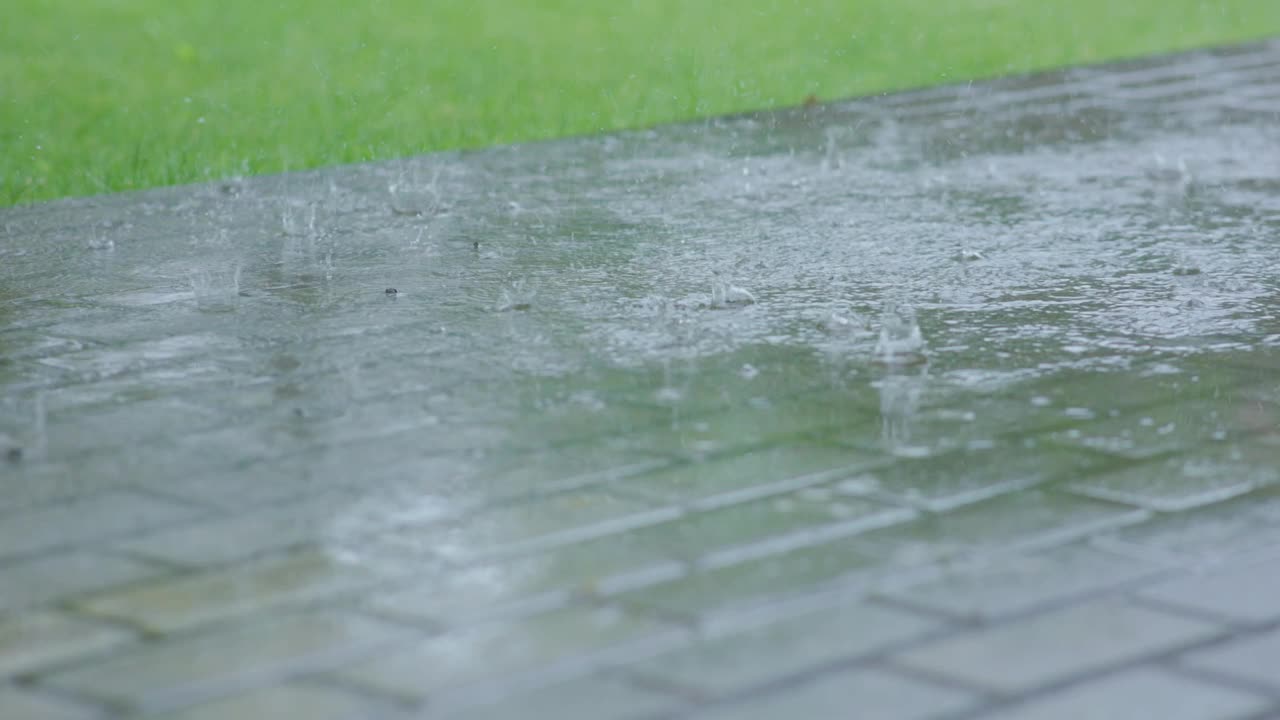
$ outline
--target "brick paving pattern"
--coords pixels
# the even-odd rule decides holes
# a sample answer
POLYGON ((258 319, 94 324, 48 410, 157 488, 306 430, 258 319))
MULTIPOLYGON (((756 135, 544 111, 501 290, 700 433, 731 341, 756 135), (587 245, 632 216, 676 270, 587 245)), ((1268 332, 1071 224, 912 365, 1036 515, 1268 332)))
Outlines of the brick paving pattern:
POLYGON ((1280 521, 1280 42, 1270 42, 601 137, 0 210, 0 718, 652 718, 1142 718, 1214 720, 1280 717, 1280 521), (913 304, 928 345, 926 366, 877 363, 877 311, 898 300, 913 304))

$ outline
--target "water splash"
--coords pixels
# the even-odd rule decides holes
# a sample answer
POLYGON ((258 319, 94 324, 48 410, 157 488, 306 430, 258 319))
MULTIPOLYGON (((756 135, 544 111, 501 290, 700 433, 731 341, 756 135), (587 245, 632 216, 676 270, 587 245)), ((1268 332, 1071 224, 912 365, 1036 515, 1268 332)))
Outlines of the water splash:
POLYGON ((46 417, 46 404, 44 392, 37 392, 27 401, 14 398, 5 401, 0 407, 0 428, 8 427, 0 430, 0 462, 17 463, 32 460, 42 460, 47 456, 48 439, 46 417))
POLYGON ((716 272, 712 281, 711 296, 711 307, 724 307, 730 305, 739 305, 752 304, 757 301, 755 296, 750 291, 723 278, 720 273, 716 272))
POLYGON ((198 309, 209 312, 222 312, 236 310, 240 294, 241 265, 238 260, 222 267, 198 267, 190 269, 188 276, 198 309))
POLYGON ((925 343, 919 326, 914 308, 904 303, 888 302, 882 312, 880 332, 875 352, 877 362, 890 366, 914 365, 926 362, 925 343))
POLYGON ((281 218, 282 234, 289 237, 308 237, 313 238, 317 237, 317 206, 312 202, 305 210, 299 208, 297 212, 291 208, 286 208, 282 211, 281 218))
POLYGON ((114 250, 115 246, 114 240, 106 235, 105 231, 95 230, 87 243, 89 249, 107 251, 114 250))
POLYGON ((927 377, 925 373, 917 375, 901 373, 889 373, 873 384, 879 392, 881 419, 881 441, 885 448, 896 455, 907 457, 921 457, 930 454, 929 445, 913 441, 914 424, 918 414, 927 377))
POLYGON ((442 168, 438 167, 433 170, 431 182, 423 184, 415 179, 411 181, 402 174, 396 182, 389 183, 387 187, 390 207, 394 214, 418 216, 444 214, 449 208, 442 195, 439 184, 442 168))
POLYGON ((833 335, 854 337, 870 335, 872 331, 868 320, 860 314, 847 310, 845 311, 833 311, 823 319, 822 326, 827 332, 833 335))
POLYGON ((1188 276, 1201 274, 1202 270, 1200 266, 1193 257, 1184 253, 1177 255, 1174 259, 1172 269, 1172 274, 1179 276, 1188 276))
POLYGON ((839 142, 845 132, 843 127, 828 127, 824 130, 825 140, 825 146, 822 164, 822 169, 827 172, 839 170, 843 165, 843 159, 839 147, 839 142))
POLYGON ((497 312, 520 311, 526 311, 532 309, 535 298, 537 294, 536 289, 530 286, 525 279, 520 278, 501 290, 501 298, 496 308, 497 312))

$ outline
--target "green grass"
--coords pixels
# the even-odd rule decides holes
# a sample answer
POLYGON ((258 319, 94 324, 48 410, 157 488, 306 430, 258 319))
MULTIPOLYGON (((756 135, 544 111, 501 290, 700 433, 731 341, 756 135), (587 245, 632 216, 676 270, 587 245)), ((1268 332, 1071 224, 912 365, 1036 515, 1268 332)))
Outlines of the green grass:
POLYGON ((0 19, 0 206, 42 199, 400 156, 447 148, 463 148, 638 126, 699 116, 801 103, 808 94, 833 98, 1280 34, 1280 3, 1275 0, 704 0, 373 0, 355 3, 326 0, 224 0, 202 3, 159 0, 6 0, 0 19))

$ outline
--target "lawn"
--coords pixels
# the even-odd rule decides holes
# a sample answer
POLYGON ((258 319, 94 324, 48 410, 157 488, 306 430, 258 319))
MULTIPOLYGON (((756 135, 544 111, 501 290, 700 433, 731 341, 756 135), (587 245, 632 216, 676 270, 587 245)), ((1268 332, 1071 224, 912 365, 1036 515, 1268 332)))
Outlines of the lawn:
POLYGON ((810 94, 827 99, 1280 34, 1280 3, 1275 0, 595 0, 225 0, 202 3, 155 0, 6 0, 0 18, 0 205, 247 174, 263 173, 647 125, 699 116, 801 103, 810 94))

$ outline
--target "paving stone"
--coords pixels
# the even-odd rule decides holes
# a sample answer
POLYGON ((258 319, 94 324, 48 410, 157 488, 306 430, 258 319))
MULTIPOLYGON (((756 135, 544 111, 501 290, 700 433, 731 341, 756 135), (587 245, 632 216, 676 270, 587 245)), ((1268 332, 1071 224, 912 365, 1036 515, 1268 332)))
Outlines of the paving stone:
POLYGON ((1202 445, 1238 439, 1246 435, 1245 429, 1215 402, 1188 403, 1147 409, 1117 418, 1110 418, 1054 434, 1051 439, 1065 445, 1083 447, 1132 459, 1143 459, 1202 445))
POLYGON ((1183 661, 1188 666, 1255 683, 1274 691, 1280 691, 1280 684, 1277 680, 1275 670, 1280 653, 1280 628, 1247 636, 1224 644, 1185 655, 1183 661))
POLYGON ((1195 572, 1143 590, 1140 595, 1160 602, 1206 612, 1234 620, 1253 623, 1264 623, 1280 618, 1280 559, 1273 558, 1265 561, 1250 563, 1242 562, 1218 568, 1211 572, 1195 572))
POLYGON ((1044 696, 982 717, 994 720, 1074 720, 1080 718, 1121 717, 1134 720, 1222 720, 1252 718, 1272 704, 1264 697, 1235 689, 1211 684, 1158 669, 1141 668, 1111 675, 1044 696))
POLYGON ((25 720, 87 720, 94 716, 89 713, 61 702, 44 698, 19 690, 0 686, 0 717, 25 720))
POLYGON ((1162 512, 1177 512, 1229 499, 1280 481, 1280 468, 1267 465, 1262 457, 1249 446, 1218 446, 1192 453, 1182 453, 1174 457, 1134 466, 1115 472, 1095 476, 1069 485, 1072 491, 1091 497, 1125 503, 1162 512))
MULTIPOLYGON (((804 349, 784 344, 760 344, 735 348, 721 354, 692 358, 685 362, 665 363, 661 366, 648 368, 646 372, 619 374, 609 386, 624 388, 628 402, 660 408, 665 411, 679 410, 679 418, 703 418, 731 408, 746 406, 754 398, 765 397, 776 400, 809 396, 823 384, 820 360, 804 349), (792 367, 802 370, 798 373, 789 372, 792 367)), ((671 309, 659 307, 659 312, 671 309)))
POLYGON ((624 586, 616 590, 606 587, 608 592, 621 592, 620 601, 642 608, 653 608, 687 617, 707 617, 747 612, 798 596, 806 595, 833 584, 855 588, 860 584, 865 592, 869 592, 872 582, 892 572, 880 558, 857 550, 846 540, 781 551, 754 558, 746 557, 739 563, 708 569, 696 566, 686 573, 680 573, 638 589, 624 586))
POLYGON ((292 720, 366 720, 370 718, 395 716, 387 708, 378 706, 368 699, 336 689, 310 685, 284 684, 198 705, 171 713, 154 716, 158 720, 247 720, 251 719, 292 720))
POLYGON ((321 543, 328 539, 336 522, 358 499, 349 491, 333 491, 306 498, 298 502, 276 504, 254 510, 226 514, 153 532, 119 544, 116 548, 144 557, 190 567, 217 565, 248 559, 266 552, 311 543, 321 543))
POLYGON ((196 508, 150 496, 127 492, 107 492, 45 506, 0 515, 0 559, 55 549, 91 543, 123 534, 134 533, 195 518, 202 512, 196 508))
MULTIPOLYGON (((419 526, 405 526, 391 531, 398 537, 409 538, 421 547, 430 547, 438 555, 450 561, 461 563, 496 555, 524 552, 587 541, 654 524, 675 516, 675 509, 655 507, 653 503, 602 490, 582 489, 532 499, 419 526)), ((434 504, 435 499, 425 498, 419 502, 434 504)))
POLYGON ((654 452, 662 452, 696 460, 716 455, 732 454, 763 447, 800 443, 825 444, 824 439, 856 426, 868 431, 880 427, 874 411, 854 403, 843 403, 827 394, 807 392, 796 397, 762 394, 740 399, 733 405, 707 413, 685 414, 683 407, 653 426, 627 437, 629 441, 654 452))
MULTIPOLYGON (((183 362, 214 354, 226 355, 228 351, 234 352, 234 343, 213 333, 195 333, 161 338, 149 338, 132 344, 126 349, 111 347, 94 347, 78 352, 43 359, 42 363, 81 375, 94 378, 105 378, 126 373, 137 373, 165 365, 181 365, 183 362)), ((107 339, 104 335, 98 334, 98 338, 107 339)))
POLYGON ((647 527, 678 516, 677 509, 655 509, 651 502, 586 488, 455 515, 442 497, 408 496, 396 505, 398 494, 379 497, 367 507, 358 502, 334 528, 328 543, 349 559, 377 562, 383 552, 392 567, 407 556, 415 562, 445 562, 457 567, 502 565, 510 557, 562 548, 567 552, 583 543, 602 542, 611 537, 626 536, 629 529, 647 527))
POLYGON ((154 400, 136 401, 118 407, 78 409, 66 413, 50 412, 47 430, 47 453, 54 458, 97 449, 113 448, 125 443, 135 443, 149 439, 171 437, 177 432, 191 432, 215 426, 222 421, 217 415, 185 402, 169 398, 159 398, 154 400))
POLYGON ((693 510, 667 522, 635 531, 632 535, 635 541, 661 548, 670 556, 700 561, 707 565, 722 564, 763 552, 777 552, 787 547, 818 543, 825 539, 850 536, 913 519, 915 513, 908 509, 875 501, 840 496, 829 484, 709 510, 693 510))
POLYGON ((632 667, 634 671, 695 690, 707 697, 718 697, 834 662, 865 657, 901 642, 917 638, 938 627, 936 622, 904 611, 853 602, 844 604, 836 599, 836 605, 816 608, 798 606, 788 615, 785 607, 777 609, 781 616, 770 617, 766 612, 754 619, 743 616, 738 622, 727 622, 715 628, 711 637, 700 638, 690 646, 632 667))
POLYGON ((611 440, 627 438, 627 442, 620 442, 615 445, 637 449, 648 449, 643 441, 632 441, 631 435, 643 437, 646 433, 666 427, 666 414, 662 409, 641 407, 614 402, 610 388, 605 386, 588 391, 579 390, 580 396, 563 402, 543 401, 532 403, 528 411, 539 414, 546 421, 529 428, 522 428, 521 436, 510 441, 507 446, 538 450, 548 447, 581 448, 596 445, 609 445, 611 440))
POLYGON ((374 547, 369 563, 362 554, 354 554, 355 561, 363 564, 391 563, 396 566, 413 568, 415 581, 371 594, 361 601, 364 607, 389 616, 454 626, 492 617, 562 606, 576 595, 597 595, 620 581, 632 588, 636 583, 650 584, 682 573, 681 565, 663 554, 661 549, 635 541, 628 532, 561 548, 551 553, 536 553, 512 558, 470 561, 457 565, 404 558, 403 553, 391 554, 374 547))
POLYGON ((1139 420, 1143 417, 1156 417, 1139 412, 1146 406, 1196 401, 1224 387, 1229 388, 1241 381, 1237 374, 1223 372, 1222 368, 1197 368, 1198 374, 1173 373, 1169 374, 1148 372, 1141 374, 1110 372, 1099 373, 1080 370, 1070 370, 1033 384, 1028 390, 1032 397, 1042 398, 1041 403, 1061 409, 1078 407, 1079 411, 1069 415, 1087 418, 1109 418, 1136 413, 1139 420))
POLYGON ((171 632, 219 620, 266 611, 284 605, 311 602, 372 586, 384 578, 372 571, 338 562, 325 552, 314 550, 263 559, 257 562, 214 571, 182 575, 74 600, 74 607, 82 612, 106 618, 126 620, 135 625, 156 632, 171 632))
MULTIPOLYGON (((334 452, 334 462, 328 462, 325 453, 303 451, 282 456, 263 458, 246 466, 235 463, 228 466, 212 466, 190 476, 167 475, 146 480, 147 487, 229 510, 255 515, 261 510, 269 514, 266 504, 310 502, 316 495, 335 495, 343 491, 356 492, 368 486, 364 482, 368 476, 359 472, 359 468, 368 468, 370 460, 352 453, 334 452), (262 476, 275 479, 269 483, 262 482, 262 476), (317 465, 325 469, 317 472, 317 465)), ((398 457, 395 465, 423 477, 450 477, 461 473, 466 464, 454 456, 413 456, 398 457)), ((378 467, 379 472, 390 463, 384 460, 378 467)))
MULTIPOLYGON (((652 456, 627 449, 608 447, 583 446, 574 448, 572 452, 543 450, 522 454, 511 459, 488 462, 458 480, 458 484, 484 500, 510 498, 604 485, 626 477, 652 472, 672 463, 669 458, 652 456)), ((432 486, 438 482, 433 478, 432 486)))
POLYGON ((721 707, 693 716, 700 720, 770 720, 783 717, 799 717, 816 720, 834 720, 854 717, 881 718, 885 720, 924 720, 962 711, 976 705, 976 697, 955 689, 937 686, 873 669, 826 673, 795 686, 738 704, 721 707))
POLYGON ((1140 522, 1147 517, 1145 511, 1128 509, 1112 504, 1076 498, 1061 494, 1036 490, 1029 490, 966 506, 946 514, 927 516, 914 522, 867 534, 856 539, 854 545, 859 552, 884 558, 888 562, 903 568, 1015 550, 1029 550, 1065 544, 1107 529, 1140 522))
POLYGON ((719 504, 721 497, 738 498, 745 492, 778 493, 824 482, 864 468, 877 459, 864 453, 832 447, 801 445, 784 445, 726 457, 695 461, 663 471, 647 474, 619 482, 616 487, 637 492, 673 503, 688 503, 719 504))
POLYGON ((95 654, 124 644, 133 639, 133 635, 125 630, 52 612, 26 612, 0 621, 0 678, 28 673, 46 666, 73 659, 79 656, 95 654))
POLYGON ((156 568, 121 557, 83 552, 68 552, 6 564, 0 570, 6 581, 0 584, 0 610, 21 611, 83 593, 129 583, 160 575, 161 571, 156 568))
POLYGON ((1210 638, 1221 631, 1217 626, 1117 602, 1103 602, 1076 606, 1019 620, 919 647, 896 657, 905 665, 956 679, 998 692, 1013 693, 1040 687, 1084 673, 1101 670, 1108 666, 1161 653, 1210 638))
POLYGON ((1035 609, 1046 604, 1066 602, 1079 597, 1166 572, 1166 566, 1105 552, 1084 544, 1075 544, 1035 553, 1003 555, 997 558, 979 557, 952 565, 936 573, 899 579, 891 578, 881 589, 882 595, 914 607, 926 608, 968 619, 990 620, 1035 609))
POLYGON ((1078 476, 1099 463, 1098 458, 1067 452, 1025 452, 1020 448, 1003 446, 974 452, 963 451, 925 459, 909 459, 853 477, 840 488, 843 493, 885 498, 905 505, 939 513, 1058 479, 1078 476))
POLYGON ((554 718, 558 720, 623 720, 643 718, 670 712, 680 707, 682 703, 676 698, 641 689, 613 676, 589 676, 526 692, 519 692, 495 698, 488 698, 488 702, 450 710, 432 711, 444 720, 505 720, 513 718, 554 718))
POLYGON ((140 648, 41 678, 42 684, 96 698, 125 708, 157 712, 178 706, 277 682, 286 676, 324 670, 381 648, 409 640, 404 630, 366 620, 335 615, 280 616, 263 622, 240 625, 212 635, 196 635, 140 648))
POLYGON ((339 675, 346 680, 383 692, 410 699, 423 699, 485 680, 494 681, 533 671, 544 671, 563 661, 583 658, 626 642, 671 635, 670 630, 652 622, 608 609, 592 611, 565 610, 513 621, 488 623, 442 634, 419 642, 410 648, 347 667, 339 675))
POLYGON ((1280 549, 1280 493, 1272 486, 1227 501, 1198 509, 1193 512, 1164 515, 1145 523, 1115 530, 1105 534, 1106 538, 1134 551, 1152 553, 1205 563, 1221 562, 1245 555, 1280 549))
POLYGON ((887 452, 898 457, 916 459, 950 457, 954 459, 966 451, 984 451, 1001 445, 1006 441, 1004 436, 1028 432, 1033 429, 1061 425, 1065 420, 1061 409, 1045 407, 1009 397, 956 396, 953 390, 941 398, 929 399, 930 382, 923 378, 889 376, 879 380, 881 419, 869 428, 852 426, 839 428, 828 436, 837 443, 862 450, 887 452))

